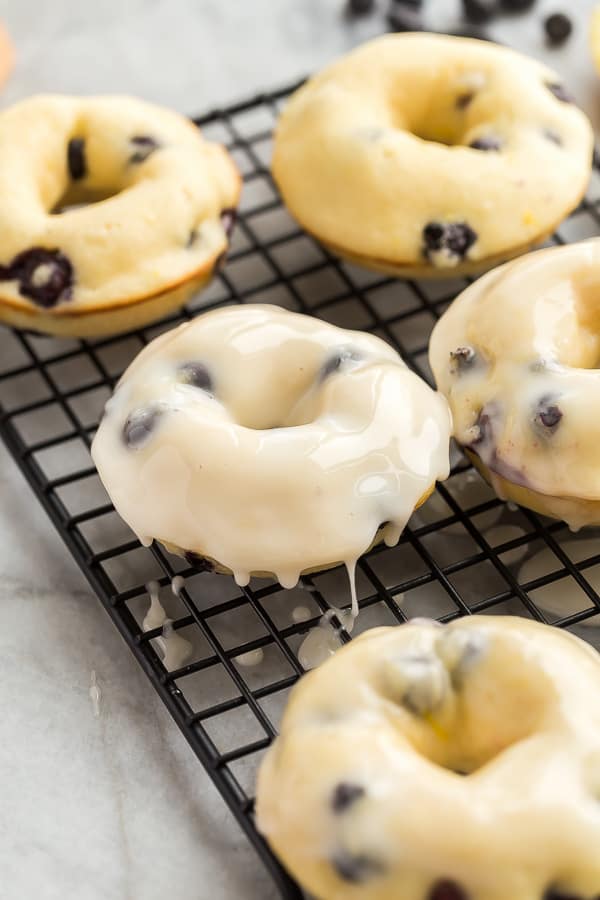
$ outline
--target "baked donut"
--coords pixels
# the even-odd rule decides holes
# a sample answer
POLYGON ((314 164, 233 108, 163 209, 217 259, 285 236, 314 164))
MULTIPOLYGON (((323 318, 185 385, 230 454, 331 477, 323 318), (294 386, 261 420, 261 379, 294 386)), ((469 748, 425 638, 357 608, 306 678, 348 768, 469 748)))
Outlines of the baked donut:
POLYGON ((434 329, 430 344, 430 363, 439 389, 447 398, 454 418, 454 435, 501 497, 565 521, 574 529, 589 524, 600 524, 600 400, 598 364, 600 357, 600 320, 597 297, 600 287, 600 239, 538 251, 490 272, 466 289, 447 310, 434 329))
POLYGON ((0 87, 4 85, 10 74, 14 65, 14 49, 9 34, 4 26, 0 21, 0 87))
POLYGON ((450 420, 446 401, 406 367, 395 351, 377 337, 349 331, 274 306, 230 306, 212 311, 157 338, 139 354, 124 375, 107 407, 92 447, 93 460, 118 512, 145 545, 156 539, 197 566, 232 572, 238 584, 246 585, 252 574, 274 574, 285 588, 294 586, 301 572, 345 562, 350 568, 377 536, 394 545, 413 510, 448 473, 450 420))
POLYGON ((587 644, 568 633, 523 618, 475 616, 444 627, 426 620, 367 631, 301 680, 293 690, 282 721, 280 736, 268 751, 258 775, 257 824, 287 868, 318 900, 508 900, 572 900, 600 895, 600 657, 587 644))
POLYGON ((449 268, 461 273, 488 267, 543 240, 580 201, 589 179, 593 145, 592 129, 584 113, 574 106, 558 75, 543 65, 509 49, 484 41, 428 34, 394 34, 373 40, 332 64, 296 92, 278 120, 272 170, 287 206, 300 224, 336 252, 369 268, 403 276, 446 275, 449 268))
POLYGON ((0 319, 13 325, 58 335, 99 335, 136 328, 183 304, 192 292, 208 280, 225 248, 240 190, 240 177, 223 147, 204 141, 194 124, 177 113, 128 97, 110 96, 81 98, 45 95, 30 98, 0 112, 0 319))

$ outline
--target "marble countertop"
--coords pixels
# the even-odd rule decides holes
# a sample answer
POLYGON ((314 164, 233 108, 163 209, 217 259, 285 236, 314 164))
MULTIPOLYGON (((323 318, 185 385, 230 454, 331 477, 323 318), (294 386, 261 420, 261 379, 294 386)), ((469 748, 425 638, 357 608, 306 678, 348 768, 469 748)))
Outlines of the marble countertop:
MULTIPOLYGON (((77 898, 81 900, 197 900, 210 894, 211 900, 268 900, 277 896, 256 857, 55 534, 4 449, 0 446, 0 765, 3 798, 0 807, 0 875, 2 900, 77 898), (102 714, 95 718, 89 690, 92 669, 102 689, 102 714)), ((91 92, 127 91, 192 113, 290 81, 383 28, 383 14, 352 23, 341 18, 342 0, 97 0, 93 4, 65 0, 5 0, 1 10, 17 44, 18 64, 2 104, 37 91, 91 92)), ((492 33, 548 61, 561 71, 586 109, 598 125, 600 90, 589 61, 585 23, 592 1, 567 4, 577 19, 576 34, 563 50, 545 52, 539 22, 543 11, 567 5, 539 2, 534 17, 503 20, 492 33)), ((439 24, 453 15, 454 5, 446 0, 431 0, 430 17, 439 24)))

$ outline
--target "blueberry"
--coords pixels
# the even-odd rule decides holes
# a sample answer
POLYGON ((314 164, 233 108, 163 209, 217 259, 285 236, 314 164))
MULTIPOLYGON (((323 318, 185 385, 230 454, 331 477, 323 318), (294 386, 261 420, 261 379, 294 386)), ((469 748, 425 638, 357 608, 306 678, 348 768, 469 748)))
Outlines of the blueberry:
POLYGON ((387 23, 391 31, 398 32, 402 32, 419 31, 423 29, 423 24, 421 14, 417 5, 413 4, 400 5, 399 3, 394 3, 387 15, 387 23))
POLYGON ((427 900, 467 900, 468 895, 464 889, 455 882, 447 879, 442 879, 434 883, 428 894, 427 900))
POLYGON ((568 894, 557 890, 553 888, 549 888, 544 894, 542 900, 583 900, 578 895, 572 894, 568 894))
POLYGON ((55 249, 51 250, 39 247, 34 247, 17 255, 8 266, 0 266, 0 280, 17 280, 19 284, 19 293, 45 308, 51 308, 61 301, 66 300, 71 296, 73 283, 73 267, 68 258, 60 251, 55 249))
POLYGON ((546 429, 552 431, 556 430, 563 416, 562 412, 556 403, 554 402, 555 398, 548 396, 540 398, 535 415, 535 422, 540 423, 546 429))
POLYGON ((475 423, 476 435, 470 446, 475 446, 493 441, 493 417, 492 412, 487 406, 480 410, 475 423))
POLYGON ((451 366, 451 372, 454 374, 461 374, 471 369, 477 360, 477 355, 474 349, 469 346, 464 346, 450 352, 451 366))
POLYGON ((347 782, 340 782, 335 788, 331 800, 331 805, 334 813, 338 814, 344 812, 352 806, 358 800, 365 795, 365 789, 360 785, 347 782))
POLYGON ((158 407, 148 407, 135 410, 129 414, 123 427, 123 439, 127 447, 131 449, 140 449, 147 443, 164 411, 158 407))
POLYGON ((544 27, 549 44, 557 46, 565 42, 572 32, 572 23, 568 16, 562 13, 555 13, 547 17, 544 22, 544 27))
POLYGON ((210 393, 213 391, 213 382, 208 370, 202 363, 194 362, 189 362, 179 367, 177 371, 177 380, 181 382, 198 388, 210 393))
POLYGON ((375 7, 375 0, 348 0, 347 5, 347 12, 351 15, 364 15, 372 12, 375 7))
POLYGON ((87 169, 85 151, 85 140, 82 138, 73 138, 68 142, 67 151, 67 164, 70 177, 74 180, 79 180, 85 177, 87 173, 87 169))
POLYGON ((466 92, 457 96, 455 102, 455 107, 460 110, 464 110, 470 105, 476 95, 472 92, 466 92))
POLYGON ((554 129, 548 128, 543 128, 542 133, 545 138, 558 146, 562 146, 563 144, 562 138, 560 136, 554 129))
POLYGON ((522 12, 528 10, 535 4, 535 0, 500 0, 502 8, 511 12, 522 12))
POLYGON ((484 151, 497 151, 501 150, 503 145, 500 139, 492 135, 488 135, 477 138, 469 144, 469 148, 484 151))
POLYGON ((134 153, 129 158, 129 163, 134 164, 138 164, 142 163, 154 152, 161 146, 157 140, 150 136, 146 135, 135 135, 129 141, 134 145, 135 149, 134 153))
POLYGON ((574 103, 574 98, 561 83, 546 82, 546 86, 551 93, 560 101, 566 103, 574 103))
POLYGON ((237 218, 237 210, 234 208, 226 208, 221 211, 220 216, 221 223, 228 239, 231 237, 237 218))
POLYGON ((498 5, 497 0, 462 0, 463 11, 466 19, 470 22, 478 24, 490 21, 496 14, 498 10, 498 5))
POLYGON ((428 260, 435 252, 443 252, 448 256, 457 260, 464 259, 469 249, 477 239, 477 234, 469 225, 463 222, 455 222, 447 223, 431 222, 423 229, 424 255, 428 260))
POLYGON ((349 361, 354 362, 360 362, 362 358, 358 352, 350 348, 342 348, 329 358, 324 364, 321 370, 319 380, 324 381, 327 377, 336 372, 342 367, 344 363, 349 361))
POLYGON ((212 561, 193 551, 185 551, 184 557, 188 564, 199 572, 213 572, 215 568, 214 564, 212 561))
POLYGON ((380 862, 364 854, 353 855, 343 851, 337 854, 332 858, 331 863, 337 874, 341 879, 349 883, 356 884, 362 884, 383 873, 384 868, 380 862))

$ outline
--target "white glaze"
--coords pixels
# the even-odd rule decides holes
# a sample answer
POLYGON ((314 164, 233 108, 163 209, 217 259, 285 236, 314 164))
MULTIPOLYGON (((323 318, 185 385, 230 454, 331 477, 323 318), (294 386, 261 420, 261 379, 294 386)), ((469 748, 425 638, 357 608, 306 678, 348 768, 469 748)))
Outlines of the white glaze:
POLYGON ((469 287, 455 300, 434 329, 430 344, 430 361, 438 386, 448 398, 453 413, 455 437, 477 454, 498 494, 563 519, 574 529, 600 520, 600 467, 597 460, 600 441, 600 393, 597 367, 600 361, 600 314, 597 299, 600 288, 600 240, 594 240, 533 253, 490 272, 469 287), (460 368, 450 354, 463 347, 472 348, 476 355, 474 364, 460 368), (556 408, 562 416, 554 428, 540 421, 540 409, 556 408), (477 420, 482 410, 488 419, 483 429, 477 420))
POLYGON ((559 896, 593 897, 600 893, 600 689, 600 657, 592 648, 569 633, 520 618, 473 615, 444 627, 420 620, 404 626, 369 630, 299 682, 292 692, 277 739, 262 762, 257 789, 257 824, 275 851, 308 892, 321 900, 341 900, 354 896, 372 900, 424 900, 439 881, 451 880, 461 888, 460 896, 482 900, 540 900, 551 886, 559 896), (332 803, 340 786, 359 787, 359 798, 340 809, 332 803), (359 884, 344 876, 344 871, 363 873, 359 884), (358 860, 373 860, 373 865, 352 866, 358 860))
POLYGON ((356 558, 368 548, 382 522, 389 521, 383 535, 385 543, 395 543, 414 508, 437 479, 448 476, 450 416, 445 401, 406 367, 395 351, 378 338, 358 332, 349 332, 314 319, 269 306, 242 306, 216 310, 157 338, 131 364, 118 386, 92 445, 93 459, 118 511, 138 535, 150 536, 182 550, 193 551, 214 560, 233 573, 239 585, 247 584, 252 573, 274 573, 284 587, 294 587, 302 571, 344 562, 351 576, 356 558), (122 427, 132 412, 158 406, 163 411, 154 430, 137 450, 125 446, 122 427), (213 394, 176 379, 178 368, 187 363, 201 363, 211 375, 213 394), (322 377, 323 366, 340 350, 356 353, 327 377, 322 377))
POLYGON ((235 657, 235 662, 244 667, 253 667, 261 664, 264 659, 264 652, 262 648, 256 648, 255 650, 246 652, 235 657))
POLYGON ((96 671, 92 670, 91 672, 89 694, 92 705, 93 714, 95 718, 99 718, 100 714, 100 705, 102 694, 97 680, 96 671))
MULTIPOLYGON (((154 639, 161 654, 163 664, 169 672, 181 667, 191 654, 192 644, 172 628, 172 620, 168 618, 159 598, 159 584, 155 581, 151 581, 146 586, 151 602, 142 624, 142 628, 144 632, 160 628, 162 629, 161 637, 154 639)), ((173 593, 177 595, 183 585, 183 579, 177 575, 172 582, 173 593)))
POLYGON ((309 608, 304 606, 297 606, 292 610, 291 617, 294 623, 300 623, 305 621, 311 618, 311 613, 309 608))

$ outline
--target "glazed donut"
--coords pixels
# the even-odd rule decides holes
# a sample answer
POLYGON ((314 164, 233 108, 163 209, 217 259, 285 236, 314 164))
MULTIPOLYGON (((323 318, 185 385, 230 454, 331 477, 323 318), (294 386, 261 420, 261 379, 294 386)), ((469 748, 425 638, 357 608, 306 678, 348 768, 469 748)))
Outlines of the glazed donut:
POLYGON ((591 898, 600 895, 600 657, 588 645, 568 633, 522 618, 482 616, 463 619, 446 627, 426 620, 367 631, 301 680, 292 692, 277 739, 264 758, 258 777, 257 824, 287 868, 319 900, 526 900, 591 898))
POLYGON ((600 240, 594 240, 535 252, 486 274, 458 297, 434 328, 430 344, 430 363, 439 389, 447 396, 453 415, 455 437, 468 451, 474 462, 502 497, 567 522, 574 530, 586 524, 600 524, 600 400, 598 364, 600 357, 600 320, 597 297, 600 286, 600 240))
POLYGON ((224 148, 204 141, 196 127, 183 116, 132 98, 115 96, 78 98, 48 95, 28 99, 0 112, 0 319, 13 325, 58 335, 100 335, 138 327, 183 304, 192 292, 208 280, 227 245, 227 233, 240 192, 240 178, 224 148))
POLYGON ((507 48, 481 41, 428 34, 398 34, 381 37, 355 50, 314 77, 293 96, 280 118, 276 133, 272 171, 287 205, 301 225, 338 253, 372 269, 405 276, 446 275, 449 267, 461 273, 488 267, 541 241, 579 203, 588 182, 593 148, 593 132, 585 115, 573 104, 555 72, 507 48))
POLYGON ((377 536, 394 545, 415 506, 427 497, 437 480, 448 475, 450 420, 446 401, 407 368, 394 350, 377 337, 346 330, 271 306, 235 306, 212 311, 153 340, 130 365, 109 402, 92 447, 93 460, 118 512, 146 545, 154 538, 200 567, 232 572, 239 585, 247 584, 252 574, 274 574, 285 588, 294 586, 301 572, 345 562, 350 568, 377 536))

